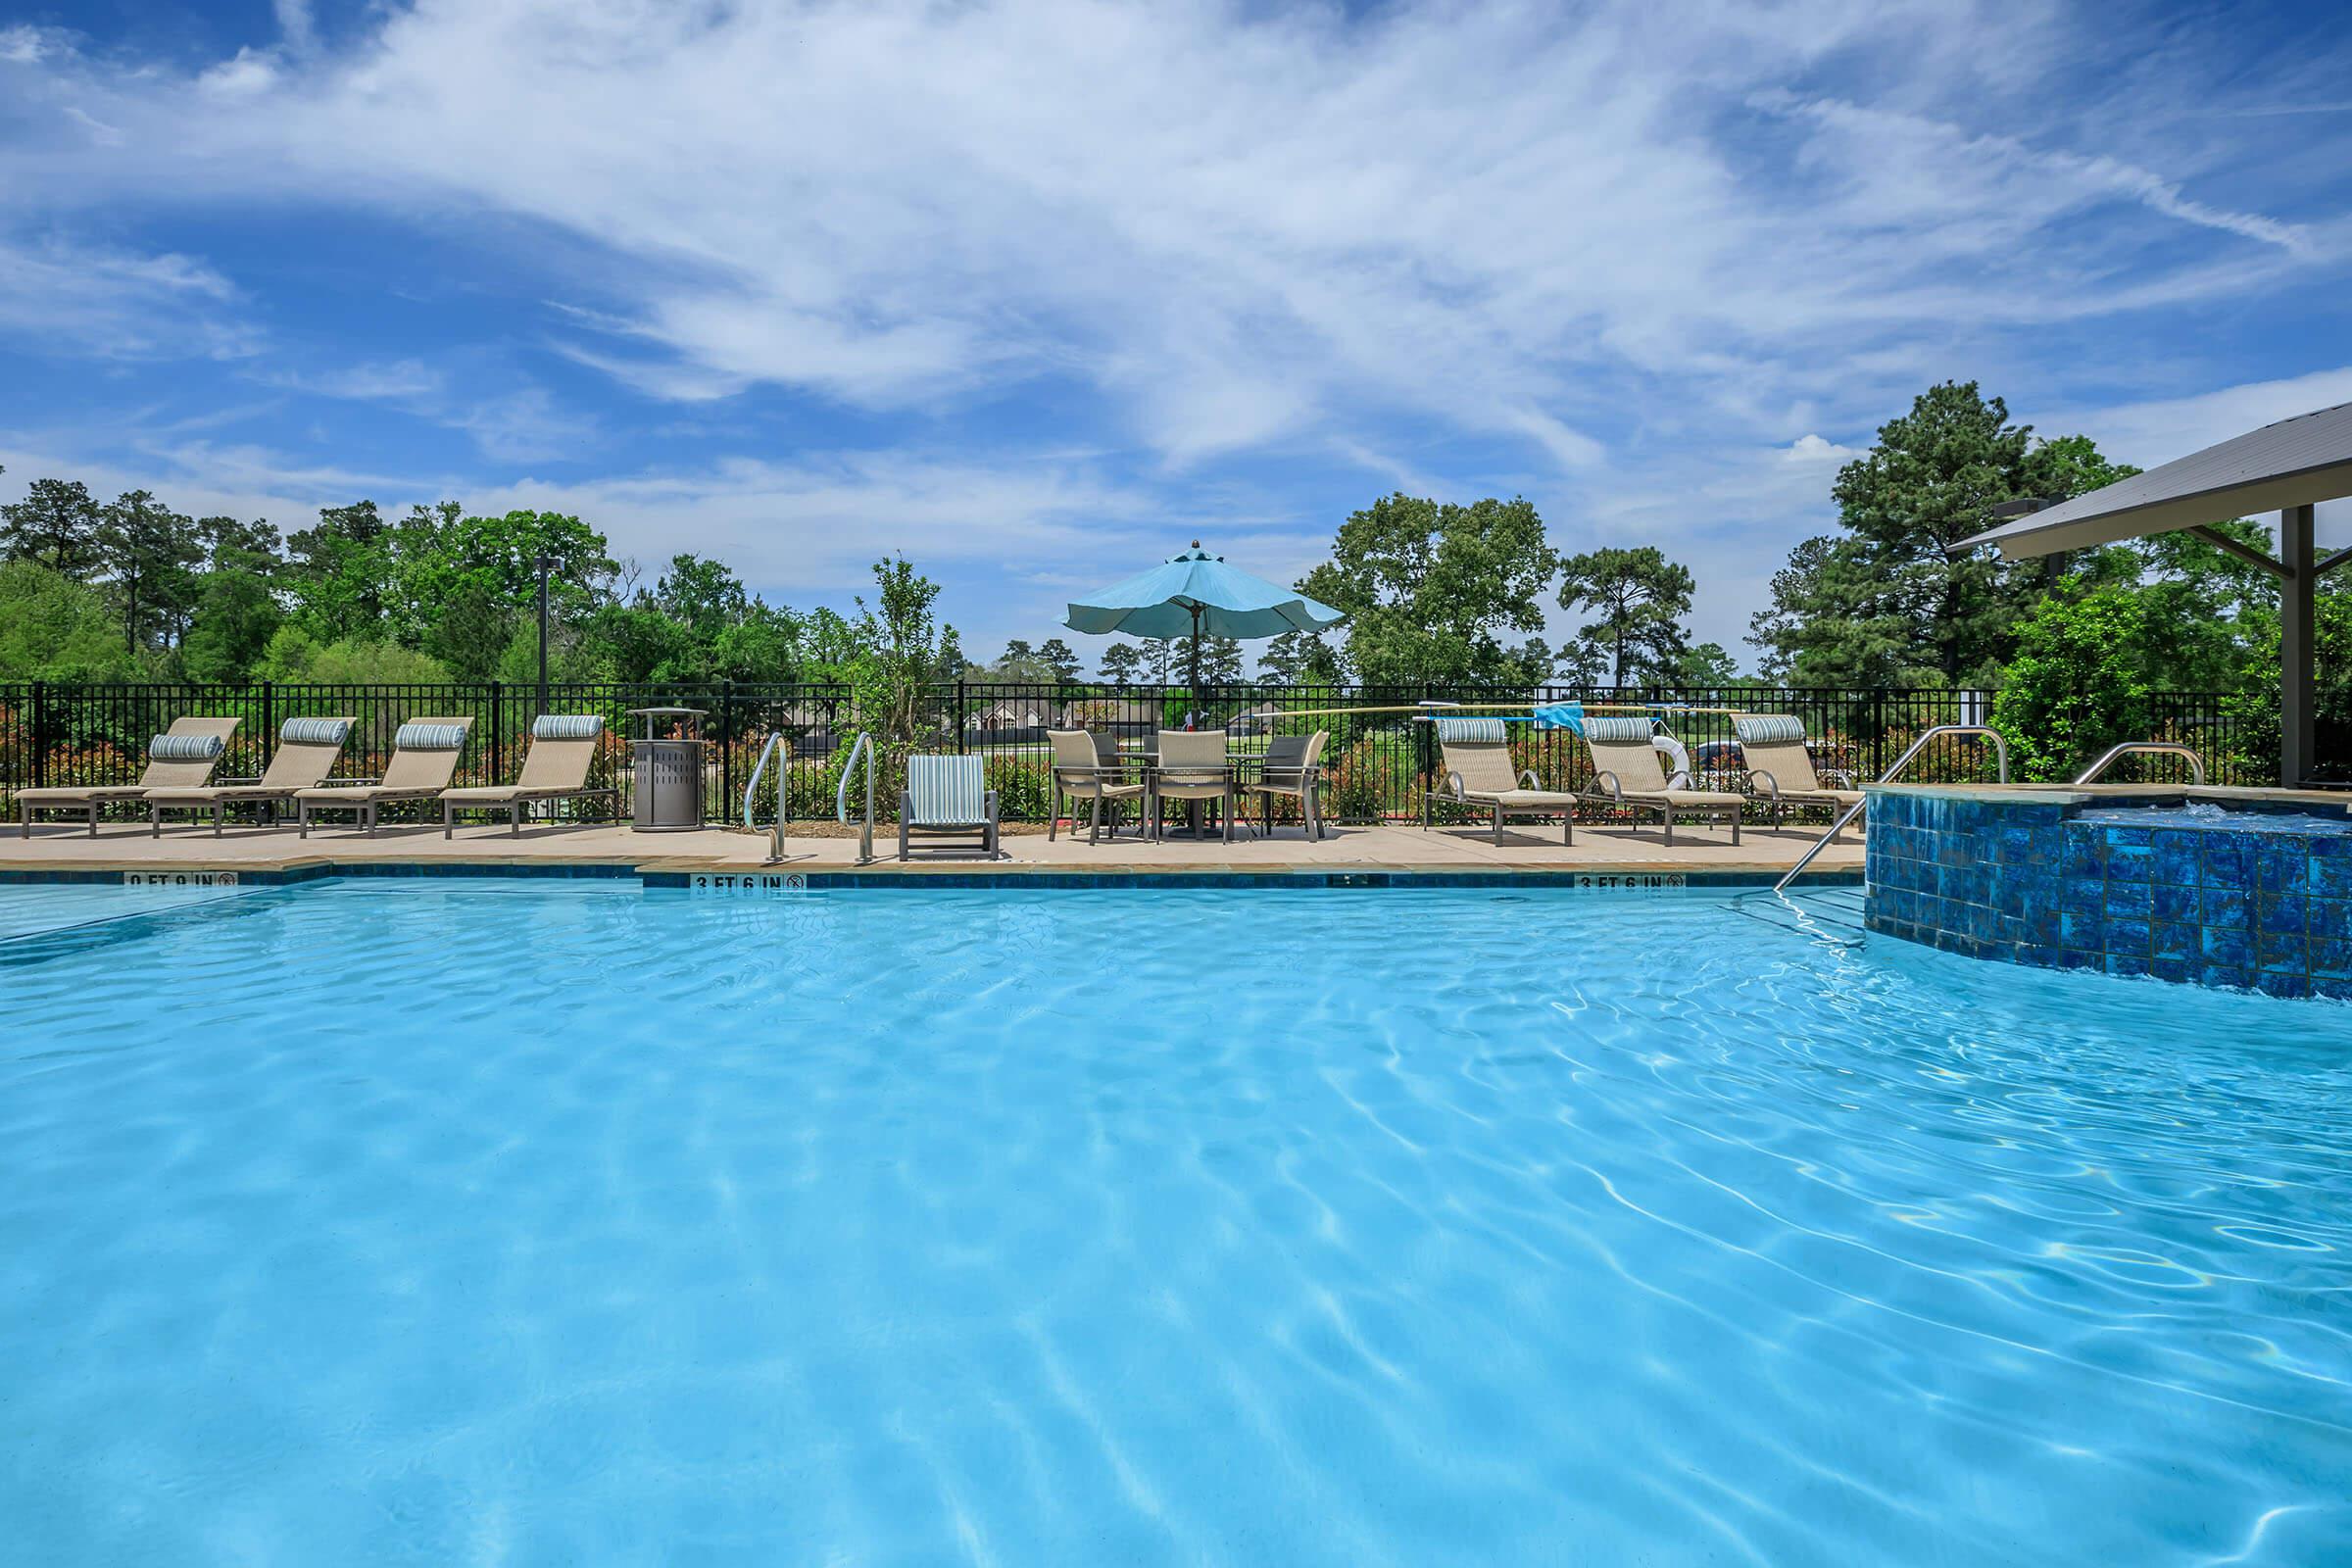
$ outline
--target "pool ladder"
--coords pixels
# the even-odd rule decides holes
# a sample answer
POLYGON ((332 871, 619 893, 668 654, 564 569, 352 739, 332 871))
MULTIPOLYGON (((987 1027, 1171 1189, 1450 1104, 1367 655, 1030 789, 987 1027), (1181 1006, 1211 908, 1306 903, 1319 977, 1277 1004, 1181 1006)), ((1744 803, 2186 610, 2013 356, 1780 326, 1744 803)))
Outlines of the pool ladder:
POLYGON ((742 817, 745 828, 756 831, 754 806, 756 793, 771 759, 778 761, 778 797, 775 816, 770 829, 770 850, 765 864, 775 864, 784 860, 788 832, 791 743, 782 731, 770 733, 747 785, 742 801, 742 817))
POLYGON ((2114 746, 2074 780, 2075 785, 2087 785, 2096 781, 2113 762, 2128 755, 2139 754, 2176 756, 2186 760, 2190 766, 2193 786, 2204 786, 2208 779, 2202 757, 2191 748, 2179 742, 2151 742, 2120 743, 2114 746))
MULTIPOLYGON (((1974 735, 1989 738, 1995 747, 1999 783, 2009 783, 2009 769, 2005 739, 1989 726, 1968 724, 1936 725, 1920 734, 1891 766, 1886 769, 1876 782, 1884 784, 1896 781, 1904 770, 1930 742, 1941 736, 1974 735)), ((1858 802, 1839 812, 1824 836, 1806 851, 1774 885, 1774 893, 1781 893, 1864 808, 1867 802, 1858 802)))
POLYGON ((870 733, 859 732, 846 760, 837 789, 836 809, 837 820, 845 824, 850 821, 847 797, 852 774, 861 755, 864 760, 864 804, 858 863, 863 865, 873 862, 874 804, 874 756, 870 733))

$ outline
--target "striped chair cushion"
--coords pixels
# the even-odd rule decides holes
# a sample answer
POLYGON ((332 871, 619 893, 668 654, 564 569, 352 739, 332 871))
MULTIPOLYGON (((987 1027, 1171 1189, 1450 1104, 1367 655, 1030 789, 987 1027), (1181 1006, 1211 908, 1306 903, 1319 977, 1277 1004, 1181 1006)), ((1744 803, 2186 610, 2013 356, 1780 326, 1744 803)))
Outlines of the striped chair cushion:
POLYGON ((1584 719, 1584 729, 1589 740, 1607 743, 1646 743, 1654 734, 1654 723, 1650 718, 1626 716, 1589 717, 1584 719))
POLYGON ((347 738, 351 720, 340 718, 314 717, 295 717, 285 720, 280 726, 279 737, 280 743, 312 744, 341 746, 347 738))
POLYGON ((413 721, 401 725, 394 738, 395 749, 405 751, 437 751, 462 749, 466 738, 466 726, 459 724, 416 722, 413 721))
POLYGON ((1504 720, 1498 717, 1440 717, 1435 720, 1440 740, 1460 743, 1479 743, 1501 744, 1508 738, 1504 720))
POLYGON ((912 805, 912 821, 929 826, 977 824, 986 821, 986 788, 983 759, 977 756, 947 757, 917 756, 907 759, 907 789, 912 805))
POLYGON ((1734 716, 1734 727, 1737 738, 1743 744, 1760 744, 1803 742, 1806 738, 1804 725, 1796 716, 1783 714, 1745 714, 1734 716))
POLYGON ((586 740, 598 738, 604 727, 604 717, 594 714, 542 714, 534 720, 531 733, 535 740, 586 740))
POLYGON ((150 760, 161 761, 208 761, 219 758, 224 750, 224 741, 220 735, 181 735, 161 734, 153 736, 146 751, 150 760))

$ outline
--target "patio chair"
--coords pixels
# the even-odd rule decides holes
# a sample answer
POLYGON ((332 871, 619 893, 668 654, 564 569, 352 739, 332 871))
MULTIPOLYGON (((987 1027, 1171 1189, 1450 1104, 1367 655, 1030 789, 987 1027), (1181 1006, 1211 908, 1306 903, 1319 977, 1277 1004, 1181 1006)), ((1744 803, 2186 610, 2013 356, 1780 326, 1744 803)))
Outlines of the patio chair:
POLYGON ((1736 714, 1732 720, 1751 791, 1761 786, 1777 832, 1789 807, 1820 806, 1831 810, 1834 824, 1846 808, 1864 802, 1863 792, 1825 785, 1814 768, 1802 720, 1788 714, 1736 714))
POLYGON ((151 835, 159 837, 165 813, 181 810, 195 817, 210 809, 216 838, 221 834, 224 815, 230 806, 253 805, 265 808, 273 821, 280 809, 291 807, 296 792, 324 784, 337 764, 354 720, 353 715, 287 718, 279 727, 277 748, 260 779, 244 783, 150 789, 143 798, 150 813, 151 835))
POLYGON ((1634 813, 1652 810, 1660 816, 1666 843, 1670 846, 1677 812, 1730 822, 1733 844, 1740 843, 1740 821, 1747 797, 1735 793, 1672 788, 1650 740, 1655 728, 1650 719, 1636 717, 1589 717, 1584 720, 1585 735, 1596 773, 1592 785, 1580 793, 1580 799, 1634 813))
POLYGON ((601 714, 542 714, 534 720, 525 758, 515 782, 511 785, 465 787, 443 790, 440 794, 446 839, 453 836, 457 813, 469 810, 491 815, 503 810, 509 817, 511 836, 518 836, 520 818, 529 803, 614 796, 612 787, 591 788, 587 782, 606 725, 601 714))
POLYGON ((352 810, 356 825, 374 837, 383 805, 435 799, 449 787, 473 721, 470 717, 420 718, 402 724, 394 736, 394 752, 379 782, 339 786, 333 783, 295 791, 300 836, 307 837, 314 816, 323 811, 352 810))
POLYGON ((85 813, 89 836, 96 837, 99 812, 106 805, 140 801, 149 789, 204 785, 209 781, 241 720, 233 717, 183 717, 174 720, 168 731, 149 740, 146 765, 137 784, 106 786, 61 786, 24 789, 15 792, 23 838, 30 838, 35 811, 79 811, 85 813))
POLYGON ((1146 789, 1140 780, 1132 781, 1114 753, 1111 761, 1105 764, 1095 738, 1086 731, 1049 731, 1054 754, 1051 782, 1049 839, 1052 843, 1057 830, 1063 795, 1071 797, 1073 831, 1075 835, 1075 807, 1080 800, 1092 800, 1089 844, 1099 844, 1105 806, 1111 810, 1115 839, 1117 804, 1127 800, 1141 801, 1146 789))
POLYGON ((1311 841, 1326 836, 1320 808, 1321 774, 1319 761, 1329 739, 1328 731, 1319 730, 1309 737, 1271 736, 1258 777, 1247 786, 1245 793, 1263 797, 1265 830, 1271 838, 1275 802, 1280 797, 1299 800, 1304 830, 1311 841))
POLYGON ((1160 835, 1160 803, 1176 799, 1194 807, 1213 800, 1219 803, 1224 842, 1233 842, 1235 780, 1226 753, 1226 737, 1222 730, 1206 731, 1159 731, 1157 760, 1151 773, 1147 811, 1153 837, 1160 835))
POLYGON ((999 793, 986 787, 984 758, 969 756, 912 756, 907 759, 906 788, 902 793, 899 816, 899 860, 910 859, 910 834, 935 834, 980 833, 982 853, 991 860, 1000 857, 999 793))
MULTIPOLYGON (((1501 846, 1505 816, 1548 816, 1556 813, 1561 819, 1564 845, 1573 845, 1574 812, 1579 797, 1572 793, 1543 790, 1532 770, 1515 772, 1510 759, 1505 721, 1494 717, 1442 717, 1435 720, 1446 772, 1436 800, 1491 808, 1494 844, 1501 846)), ((1430 823, 1430 807, 1425 796, 1424 826, 1430 823)))

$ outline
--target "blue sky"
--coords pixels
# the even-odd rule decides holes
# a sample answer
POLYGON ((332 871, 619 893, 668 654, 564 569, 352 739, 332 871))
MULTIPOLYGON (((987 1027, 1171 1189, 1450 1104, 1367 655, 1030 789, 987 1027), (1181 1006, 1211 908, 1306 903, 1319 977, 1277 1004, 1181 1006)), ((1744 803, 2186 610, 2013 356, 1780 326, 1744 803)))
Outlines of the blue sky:
POLYGON ((1311 566, 1344 514, 1394 487, 1454 499, 1527 494, 1563 549, 1653 542, 1695 570, 1698 633, 1735 645, 1791 543, 1828 525, 1834 468, 1933 379, 1976 376, 2045 433, 2086 430, 2114 456, 2148 465, 2266 419, 2352 398, 2352 39, 2331 7, 1812 3, 1772 6, 729 5, 590 0, 0 7, 0 500, 52 472, 292 525, 355 497, 576 510, 652 574, 674 550, 721 556, 774 600, 844 605, 877 555, 903 550, 947 586, 943 607, 976 652, 1051 634, 1070 594, 1124 576, 1196 537, 1271 577, 1311 566))

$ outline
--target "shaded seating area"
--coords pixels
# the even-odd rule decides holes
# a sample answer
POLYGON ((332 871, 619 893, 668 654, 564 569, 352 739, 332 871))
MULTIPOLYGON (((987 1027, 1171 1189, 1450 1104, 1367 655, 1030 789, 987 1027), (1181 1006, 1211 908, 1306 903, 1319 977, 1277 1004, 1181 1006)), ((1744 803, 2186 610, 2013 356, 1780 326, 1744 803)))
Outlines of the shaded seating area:
POLYGON ((279 726, 278 745, 260 779, 249 782, 215 785, 158 787, 145 791, 152 836, 159 836, 167 812, 184 812, 195 818, 209 809, 215 837, 220 836, 226 811, 233 806, 251 806, 260 808, 273 822, 280 811, 291 808, 297 792, 324 784, 338 763, 355 718, 350 715, 288 718, 279 726))
POLYGON ((1744 772, 1750 792, 1763 803, 1777 831, 1791 808, 1825 807, 1836 816, 1866 798, 1860 790, 1825 785, 1814 766, 1804 726, 1795 716, 1785 714, 1736 714, 1732 722, 1741 750, 1744 772))
POLYGON ((1130 800, 1139 805, 1139 833, 1142 829, 1140 808, 1147 788, 1119 757, 1114 736, 1082 731, 1058 730, 1048 732, 1054 753, 1050 782, 1048 838, 1051 843, 1057 831, 1065 796, 1070 802, 1073 836, 1077 827, 1076 807, 1081 800, 1090 803, 1089 844, 1099 843, 1106 810, 1110 813, 1114 838, 1118 808, 1130 800), (1104 756, 1103 741, 1109 741, 1108 756, 1104 756))
POLYGON ((149 790, 200 787, 209 783, 241 720, 233 717, 185 716, 175 720, 164 734, 154 736, 148 744, 145 766, 138 783, 119 786, 67 786, 19 790, 15 795, 23 837, 30 838, 35 812, 78 812, 85 816, 88 835, 96 837, 99 813, 106 806, 141 802, 149 790))
POLYGON ((512 836, 518 836, 521 819, 530 804, 615 796, 612 788, 590 788, 588 780, 606 727, 601 714, 542 714, 534 721, 523 763, 514 785, 451 788, 440 793, 445 838, 453 836, 458 813, 466 810, 491 816, 505 811, 512 836))
MULTIPOLYGON (((1435 796, 1436 801, 1490 810, 1494 844, 1501 846, 1506 816, 1561 818, 1563 845, 1572 845, 1577 794, 1541 789, 1533 771, 1515 772, 1509 751, 1507 726, 1502 719, 1491 717, 1442 717, 1435 720, 1445 772, 1435 796)), ((1425 796, 1423 817, 1425 827, 1431 824, 1431 805, 1425 796)))
POLYGON ((985 760, 981 756, 916 756, 906 759, 906 783, 900 802, 898 859, 909 860, 912 835, 951 836, 978 835, 980 852, 990 860, 1000 858, 999 793, 986 787, 985 760))
POLYGON ((435 800, 451 784, 473 721, 470 717, 433 717, 405 722, 395 734, 393 755, 380 781, 340 785, 331 783, 294 792, 300 835, 307 838, 314 817, 325 812, 349 811, 369 837, 375 836, 384 805, 435 800))
POLYGON ((1655 813, 1663 827, 1665 842, 1671 846, 1677 815, 1694 816, 1730 825, 1733 844, 1740 843, 1740 819, 1748 799, 1747 795, 1673 787, 1650 741, 1656 727, 1646 717, 1587 717, 1582 724, 1595 773, 1592 782, 1579 794, 1580 801, 1635 814, 1635 830, 1639 832, 1641 813, 1655 813))
POLYGON ((1245 793, 1262 799, 1264 830, 1270 838, 1273 832, 1275 805, 1282 798, 1299 801, 1303 828, 1310 840, 1321 840, 1326 834, 1321 813, 1321 759, 1330 736, 1320 729, 1310 736, 1271 736, 1257 776, 1246 786, 1245 793))

